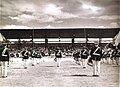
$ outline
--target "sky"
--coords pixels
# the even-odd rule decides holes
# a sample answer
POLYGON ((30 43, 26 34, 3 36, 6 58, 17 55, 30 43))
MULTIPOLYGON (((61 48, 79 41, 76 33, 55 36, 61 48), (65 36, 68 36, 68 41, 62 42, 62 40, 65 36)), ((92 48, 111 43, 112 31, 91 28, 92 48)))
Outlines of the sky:
POLYGON ((80 28, 118 28, 120 23, 119 19, 120 17, 120 5, 119 0, 0 0, 0 28, 3 29, 22 29, 20 28, 26 29, 53 28, 71 28, 75 27, 80 28))

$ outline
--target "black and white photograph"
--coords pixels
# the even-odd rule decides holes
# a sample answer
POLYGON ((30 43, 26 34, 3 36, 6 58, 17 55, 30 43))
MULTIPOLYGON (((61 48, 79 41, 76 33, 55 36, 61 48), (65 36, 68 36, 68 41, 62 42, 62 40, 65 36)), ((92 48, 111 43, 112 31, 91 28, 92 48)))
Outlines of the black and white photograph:
POLYGON ((120 26, 120 0, 0 0, 0 87, 120 87, 120 26))

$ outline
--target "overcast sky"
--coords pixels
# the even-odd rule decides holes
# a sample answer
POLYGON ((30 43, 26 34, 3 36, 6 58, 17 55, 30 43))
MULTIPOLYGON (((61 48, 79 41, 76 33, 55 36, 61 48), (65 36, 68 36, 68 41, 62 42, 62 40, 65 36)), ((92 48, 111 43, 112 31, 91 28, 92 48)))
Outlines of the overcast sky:
POLYGON ((116 28, 118 27, 118 23, 120 23, 118 20, 118 17, 120 17, 119 11, 120 12, 119 8, 120 4, 119 5, 119 0, 0 0, 0 13, 1 11, 0 18, 1 16, 0 23, 0 28, 11 28, 9 29, 16 28, 36 28, 45 27, 49 28, 58 27, 87 27, 94 28, 92 27, 109 28, 116 28))

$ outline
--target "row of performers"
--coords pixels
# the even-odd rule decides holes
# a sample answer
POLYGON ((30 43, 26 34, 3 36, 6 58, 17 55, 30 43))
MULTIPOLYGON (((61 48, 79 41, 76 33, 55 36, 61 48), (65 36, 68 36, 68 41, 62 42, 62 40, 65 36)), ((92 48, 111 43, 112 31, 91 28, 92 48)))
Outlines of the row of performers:
POLYGON ((10 55, 11 58, 21 58, 22 57, 24 59, 28 59, 29 57, 36 58, 43 58, 41 57, 45 55, 44 54, 38 51, 32 50, 34 51, 29 51, 26 49, 24 49, 24 50, 20 52, 21 51, 17 52, 11 52, 10 55))
MULTIPOLYGON (((112 64, 111 63, 119 65, 119 64, 120 50, 120 48, 119 50, 116 46, 115 48, 108 48, 103 50, 102 48, 101 51, 100 55, 101 53, 99 61, 100 60, 102 59, 103 62, 107 62, 108 64, 112 64)), ((79 50, 74 52, 73 55, 74 59, 78 65, 79 63, 80 65, 79 61, 86 61, 84 60, 88 59, 88 62, 90 62, 87 64, 91 65, 93 64, 89 64, 89 63, 92 63, 92 58, 94 58, 92 52, 93 54, 92 50, 93 49, 89 50, 84 46, 82 50, 80 52, 79 50)), ((83 66, 86 67, 86 65, 83 66)))

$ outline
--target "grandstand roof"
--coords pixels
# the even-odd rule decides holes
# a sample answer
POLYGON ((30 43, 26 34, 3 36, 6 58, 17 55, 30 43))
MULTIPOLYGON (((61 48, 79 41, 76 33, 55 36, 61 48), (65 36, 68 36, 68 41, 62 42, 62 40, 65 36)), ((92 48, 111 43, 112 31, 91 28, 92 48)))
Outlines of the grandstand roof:
POLYGON ((64 28, 60 29, 61 28, 57 29, 52 29, 53 28, 49 29, 1 29, 0 32, 3 36, 5 36, 6 39, 15 39, 32 38, 34 35, 34 38, 60 38, 58 37, 65 38, 73 38, 71 37, 82 38, 86 37, 93 38, 112 38, 119 32, 119 28, 102 29, 100 28, 101 29, 96 28, 98 29, 94 28, 72 28, 68 29, 70 28, 66 29, 68 28, 62 29, 64 28))

